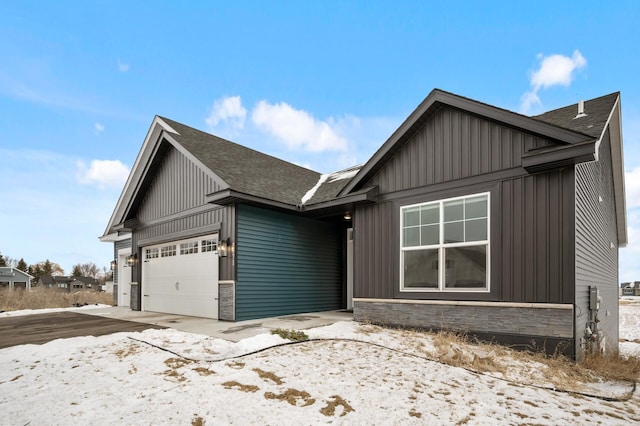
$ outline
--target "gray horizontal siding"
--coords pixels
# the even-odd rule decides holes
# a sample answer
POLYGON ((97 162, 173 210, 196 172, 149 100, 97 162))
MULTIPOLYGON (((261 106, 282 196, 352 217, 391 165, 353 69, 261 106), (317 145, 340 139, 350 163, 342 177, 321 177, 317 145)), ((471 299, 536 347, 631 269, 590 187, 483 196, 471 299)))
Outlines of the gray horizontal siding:
POLYGON ((238 209, 237 244, 236 320, 242 320, 298 313, 340 309, 343 305, 342 265, 341 238, 339 228, 329 223, 308 219, 264 209, 240 205, 238 209))
POLYGON ((607 131, 600 146, 599 161, 587 163, 576 166, 576 264, 575 268, 576 280, 576 333, 578 358, 582 357, 583 352, 579 345, 579 338, 584 336, 584 330, 589 317, 589 286, 596 286, 600 291, 602 302, 598 317, 600 321, 597 327, 605 333, 608 350, 617 350, 619 333, 618 324, 618 248, 614 194, 609 133, 607 131))
MULTIPOLYGON (((132 242, 131 238, 128 239, 114 242, 114 255, 113 260, 114 258, 117 262, 118 260, 118 252, 119 250, 132 247, 132 242)), ((116 268, 113 272, 112 270, 113 276, 113 281, 116 285, 118 282, 118 268, 116 268)))

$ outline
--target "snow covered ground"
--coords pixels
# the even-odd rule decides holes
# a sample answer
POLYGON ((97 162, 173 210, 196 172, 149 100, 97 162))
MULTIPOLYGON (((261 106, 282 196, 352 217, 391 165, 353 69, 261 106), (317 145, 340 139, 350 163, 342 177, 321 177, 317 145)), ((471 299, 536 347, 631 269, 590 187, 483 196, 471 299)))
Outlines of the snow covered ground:
MULTIPOLYGON (((123 424, 149 425, 232 424, 360 424, 375 425, 398 424, 636 424, 640 421, 640 398, 627 383, 586 384, 578 393, 568 393, 554 384, 542 363, 522 361, 503 352, 483 348, 470 355, 467 348, 451 349, 452 356, 474 356, 474 362, 494 362, 502 367, 493 372, 480 374, 437 361, 438 343, 431 335, 375 327, 351 322, 340 322, 333 325, 306 331, 313 341, 292 344, 276 335, 264 334, 235 343, 170 329, 56 340, 43 345, 24 345, 0 350, 0 424, 16 425, 123 424)), ((620 307, 621 351, 640 354, 640 302, 630 302, 626 299, 620 307)))

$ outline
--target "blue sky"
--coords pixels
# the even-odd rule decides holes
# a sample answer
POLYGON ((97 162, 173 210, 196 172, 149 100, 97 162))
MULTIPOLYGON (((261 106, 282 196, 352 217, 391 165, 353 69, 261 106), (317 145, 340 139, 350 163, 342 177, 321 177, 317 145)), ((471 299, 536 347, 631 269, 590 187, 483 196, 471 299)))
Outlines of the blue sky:
POLYGON ((530 2, 479 2, 473 7, 464 2, 281 2, 259 1, 231 2, 171 2, 157 1, 106 1, 3 1, 0 5, 0 161, 3 201, 0 210, 0 253, 32 263, 47 259, 59 263, 69 274, 74 263, 91 262, 106 267, 112 257, 112 245, 98 242, 155 114, 162 115, 323 173, 365 162, 434 87, 518 112, 534 114, 620 90, 622 101, 629 234, 630 244, 621 251, 620 281, 640 280, 640 119, 640 24, 640 4, 632 1, 530 2))

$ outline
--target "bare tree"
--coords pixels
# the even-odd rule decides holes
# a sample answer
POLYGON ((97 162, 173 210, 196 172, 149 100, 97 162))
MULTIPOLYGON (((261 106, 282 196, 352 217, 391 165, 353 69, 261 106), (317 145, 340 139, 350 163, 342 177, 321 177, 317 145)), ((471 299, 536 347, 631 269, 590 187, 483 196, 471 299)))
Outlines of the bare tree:
POLYGON ((100 269, 95 263, 91 262, 84 263, 73 265, 73 276, 82 276, 94 278, 97 278, 100 273, 100 269))

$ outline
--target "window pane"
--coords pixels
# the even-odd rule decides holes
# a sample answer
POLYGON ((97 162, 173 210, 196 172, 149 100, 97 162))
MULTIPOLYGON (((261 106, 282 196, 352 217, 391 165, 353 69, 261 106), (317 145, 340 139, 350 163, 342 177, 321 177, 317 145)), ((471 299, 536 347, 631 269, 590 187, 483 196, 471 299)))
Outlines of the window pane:
POLYGON ((453 289, 466 288, 482 289, 487 287, 487 272, 486 274, 487 248, 486 244, 481 246, 445 248, 445 263, 446 267, 445 274, 445 288, 453 289))
POLYGON ((444 222, 448 222, 452 221, 463 220, 464 218, 464 202, 463 198, 458 200, 450 201, 444 203, 444 222))
POLYGON ((416 250, 404 252, 404 288, 419 288, 438 289, 438 249, 430 249, 428 250, 416 250))
POLYGON ((430 245, 439 244, 439 225, 429 225, 421 227, 421 245, 430 245))
POLYGON ((405 228, 403 231, 403 247, 412 247, 420 245, 420 227, 414 227, 412 228, 405 228))
POLYGON ((445 223, 444 228, 444 243, 451 243, 464 242, 464 222, 455 222, 453 223, 445 223))
POLYGON ((482 218, 487 217, 487 196, 481 196, 470 198, 465 200, 465 219, 482 218))
POLYGON ((487 219, 476 219, 472 220, 465 221, 465 233, 466 241, 478 241, 487 240, 487 219))
POLYGON ((440 219, 439 216, 439 204, 430 204, 432 205, 423 206, 421 209, 421 224, 425 225, 428 224, 438 224, 440 219))
POLYGON ((407 208, 403 210, 403 227, 412 226, 416 226, 420 224, 420 207, 410 207, 412 208, 407 208))

